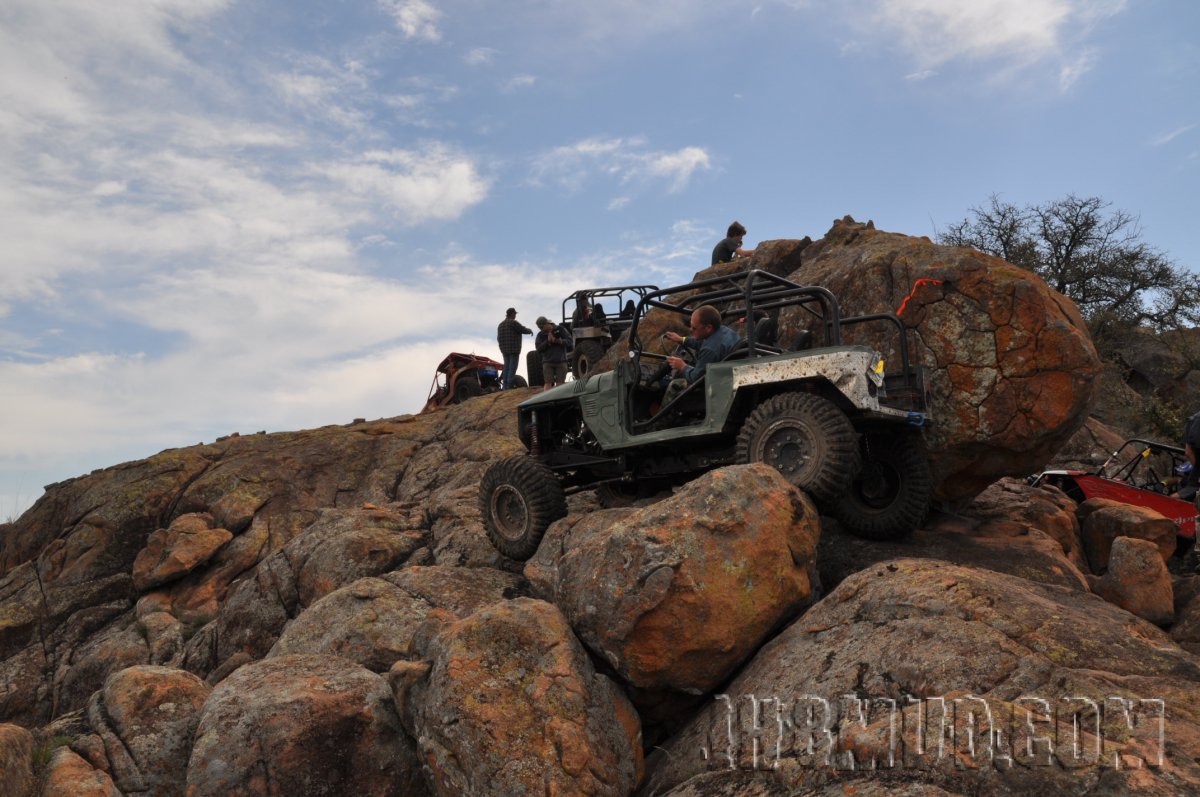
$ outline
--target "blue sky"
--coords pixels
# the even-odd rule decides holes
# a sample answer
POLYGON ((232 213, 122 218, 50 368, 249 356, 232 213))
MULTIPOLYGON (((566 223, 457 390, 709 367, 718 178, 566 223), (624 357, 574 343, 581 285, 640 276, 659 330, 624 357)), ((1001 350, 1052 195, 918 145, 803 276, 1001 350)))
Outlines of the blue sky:
POLYGON ((567 0, 344 0, 322 3, 270 0, 5 0, 0 21, 0 521, 27 508, 50 482, 233 432, 289 430, 418 411, 437 361, 452 349, 496 355, 493 329, 511 304, 527 324, 577 287, 685 280, 707 264, 710 249, 735 217, 749 227, 747 242, 821 235, 845 213, 892 231, 931 236, 995 193, 1017 205, 1094 194, 1140 217, 1144 238, 1187 268, 1200 266, 1196 199, 1200 173, 1200 5, 1189 0, 684 0, 571 2, 567 0))

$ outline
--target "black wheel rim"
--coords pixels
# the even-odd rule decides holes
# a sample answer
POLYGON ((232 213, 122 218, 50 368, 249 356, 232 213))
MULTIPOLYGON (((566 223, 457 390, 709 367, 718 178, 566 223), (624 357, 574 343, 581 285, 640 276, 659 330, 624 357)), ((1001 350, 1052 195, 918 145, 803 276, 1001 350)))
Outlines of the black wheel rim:
POLYGON ((503 538, 510 541, 520 541, 525 535, 529 518, 529 508, 520 491, 510 484, 501 484, 493 491, 490 503, 491 514, 495 531, 503 538))
POLYGON ((861 503, 866 507, 877 510, 886 509, 895 502, 900 492, 901 480, 896 468, 880 463, 867 463, 854 484, 854 489, 861 503))
POLYGON ((790 481, 794 482, 810 472, 814 465, 813 437, 803 426, 787 420, 780 420, 768 426, 760 438, 761 442, 758 448, 759 460, 773 466, 790 481))

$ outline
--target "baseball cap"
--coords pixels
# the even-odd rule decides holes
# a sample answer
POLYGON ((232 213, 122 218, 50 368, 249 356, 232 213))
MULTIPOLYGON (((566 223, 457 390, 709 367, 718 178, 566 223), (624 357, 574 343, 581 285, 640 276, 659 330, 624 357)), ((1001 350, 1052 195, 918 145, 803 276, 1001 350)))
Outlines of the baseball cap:
POLYGON ((515 316, 517 313, 516 309, 512 307, 508 307, 506 311, 506 316, 515 316))
POLYGON ((544 316, 539 316, 536 321, 536 326, 540 327, 548 323, 550 323, 548 319, 544 316))

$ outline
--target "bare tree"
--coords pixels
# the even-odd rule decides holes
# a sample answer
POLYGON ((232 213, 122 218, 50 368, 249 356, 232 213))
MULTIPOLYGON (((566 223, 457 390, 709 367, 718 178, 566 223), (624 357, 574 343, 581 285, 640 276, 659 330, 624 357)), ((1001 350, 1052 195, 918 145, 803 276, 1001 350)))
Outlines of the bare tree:
POLYGON ((970 246, 1037 273, 1055 289, 1074 300, 1098 341, 1129 327, 1147 327, 1158 331, 1200 324, 1200 286, 1195 276, 1176 265, 1163 253, 1143 241, 1138 218, 1122 210, 1108 211, 1110 204, 1097 197, 1080 198, 1072 194, 1056 201, 1020 208, 993 195, 986 206, 973 208, 963 221, 950 225, 938 240, 949 245, 970 246))

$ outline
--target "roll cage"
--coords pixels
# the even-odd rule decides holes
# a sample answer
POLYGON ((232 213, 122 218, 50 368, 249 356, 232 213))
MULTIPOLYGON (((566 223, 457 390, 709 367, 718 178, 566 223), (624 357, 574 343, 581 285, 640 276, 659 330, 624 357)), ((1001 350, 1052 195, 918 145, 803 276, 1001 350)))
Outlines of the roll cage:
POLYGON ((562 304, 562 324, 572 329, 576 321, 574 314, 581 300, 593 309, 593 324, 607 326, 612 330, 613 339, 619 337, 619 332, 628 328, 632 325, 638 304, 646 295, 657 290, 656 285, 635 285, 600 288, 584 289, 575 291, 565 298, 562 304), (613 306, 604 309, 600 302, 607 298, 613 306))
MULTIPOLYGON (((688 318, 701 305, 715 305, 724 319, 747 319, 745 339, 724 359, 741 359, 773 356, 810 347, 813 327, 824 333, 823 346, 834 347, 843 345, 842 333, 843 327, 880 321, 893 329, 901 367, 883 373, 883 385, 887 394, 910 410, 922 414, 928 409, 922 371, 911 363, 906 329, 898 316, 889 312, 843 317, 836 296, 823 286, 800 284, 760 269, 748 272, 705 279, 679 286, 649 291, 638 302, 629 331, 629 355, 634 374, 640 373, 643 358, 661 360, 666 356, 647 351, 637 329, 651 308, 656 308, 688 318), (781 347, 761 342, 759 325, 750 321, 786 309, 793 308, 809 322, 789 347, 781 347)), ((631 422, 633 431, 649 428, 673 409, 686 403, 687 399, 701 391, 705 379, 703 375, 650 418, 631 422)))

